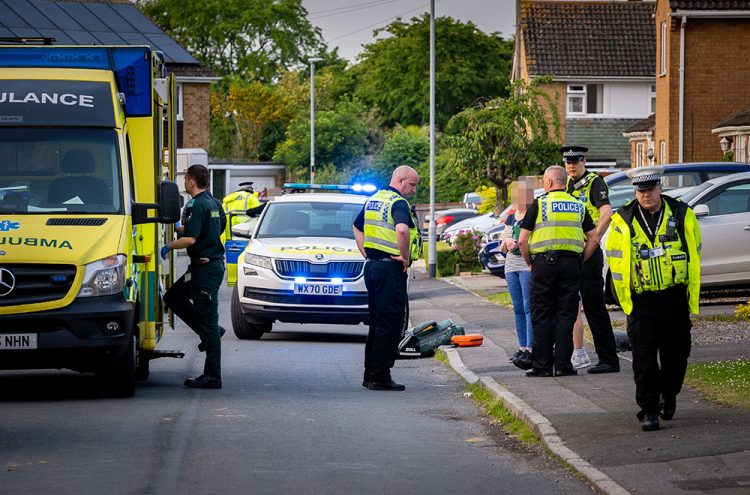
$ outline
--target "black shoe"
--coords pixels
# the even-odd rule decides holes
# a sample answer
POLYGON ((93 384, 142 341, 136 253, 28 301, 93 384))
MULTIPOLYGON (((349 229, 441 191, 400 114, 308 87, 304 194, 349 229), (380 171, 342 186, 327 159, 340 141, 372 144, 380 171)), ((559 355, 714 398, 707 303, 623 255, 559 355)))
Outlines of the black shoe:
POLYGON ((528 370, 532 368, 532 353, 527 350, 524 350, 519 357, 512 360, 513 364, 523 370, 528 370))
POLYGON ((518 349, 509 359, 509 362, 513 363, 516 359, 520 358, 525 351, 525 350, 518 349))
POLYGON ((578 374, 577 370, 574 368, 569 368, 571 369, 555 370, 554 375, 554 376, 558 377, 567 376, 577 376, 578 374))
MULTIPOLYGON (((198 344, 198 349, 200 352, 204 352, 205 350, 205 346, 202 341, 201 343, 198 344)), ((222 327, 218 327, 220 328, 220 338, 224 338, 223 337, 226 333, 226 329, 222 327)))
POLYGON ((553 373, 550 371, 546 371, 532 368, 527 371, 526 371, 525 375, 528 377, 552 377, 553 373))
POLYGON ((651 415, 644 415, 640 421, 642 431, 652 431, 659 430, 660 428, 658 415, 655 414, 651 415))
POLYGON ((588 371, 589 374, 594 374, 615 373, 620 371, 619 364, 598 363, 598 364, 589 368, 588 371))
POLYGON ((398 391, 405 391, 405 385, 397 383, 391 379, 385 382, 381 382, 371 381, 367 386, 368 389, 373 390, 398 391))
POLYGON ((369 388, 370 381, 365 379, 364 379, 362 383, 362 386, 366 388, 369 388))
POLYGON ((660 412, 659 416, 664 420, 670 420, 673 418, 676 411, 676 396, 664 396, 662 401, 660 404, 660 412))
POLYGON ((201 375, 195 378, 189 378, 185 380, 184 385, 189 388, 214 389, 222 389, 222 381, 220 378, 216 378, 204 375, 201 375))

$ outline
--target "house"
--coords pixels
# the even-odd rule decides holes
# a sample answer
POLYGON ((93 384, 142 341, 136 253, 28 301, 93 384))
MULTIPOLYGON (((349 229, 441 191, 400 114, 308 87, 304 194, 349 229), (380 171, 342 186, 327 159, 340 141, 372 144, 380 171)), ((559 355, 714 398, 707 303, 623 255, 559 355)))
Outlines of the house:
POLYGON ((637 122, 627 129, 622 135, 628 139, 631 146, 632 167, 652 165, 656 164, 654 148, 653 134, 655 125, 655 114, 651 114, 648 118, 637 122))
POLYGON ((747 58, 747 49, 750 45, 750 0, 657 0, 654 19, 657 45, 656 52, 656 113, 652 139, 656 163, 675 163, 720 160, 734 146, 736 160, 747 160, 747 126, 750 122, 745 111, 750 105, 750 95, 747 90, 747 82, 750 78, 750 62, 747 58), (744 136, 744 139, 735 140, 732 136, 744 136))
POLYGON ((731 153, 731 160, 738 162, 750 163, 750 106, 724 120, 716 124, 712 132, 720 137, 719 146, 724 154, 731 153))
POLYGON ((655 112, 655 34, 653 28, 654 1, 601 0, 597 1, 521 0, 516 37, 519 42, 514 59, 513 78, 529 81, 542 76, 551 76, 553 82, 544 88, 550 95, 559 97, 557 108, 563 125, 562 136, 565 143, 588 146, 587 160, 590 166, 629 166, 631 161, 630 145, 622 137, 623 132, 655 112))
POLYGON ((177 113, 177 148, 209 148, 210 116, 210 84, 219 79, 148 18, 129 0, 0 0, 0 38, 52 38, 56 44, 75 45, 103 44, 118 45, 148 45, 164 54, 167 70, 176 76, 178 98, 177 113))

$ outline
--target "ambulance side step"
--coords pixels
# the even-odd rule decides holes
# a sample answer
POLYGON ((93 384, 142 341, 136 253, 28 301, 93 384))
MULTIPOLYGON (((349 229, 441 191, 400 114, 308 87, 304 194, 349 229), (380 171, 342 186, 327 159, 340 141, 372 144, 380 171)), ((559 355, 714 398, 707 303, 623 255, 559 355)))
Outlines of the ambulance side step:
POLYGON ((152 360, 160 358, 177 358, 182 359, 185 355, 185 351, 171 350, 156 350, 145 353, 143 357, 149 360, 152 360))

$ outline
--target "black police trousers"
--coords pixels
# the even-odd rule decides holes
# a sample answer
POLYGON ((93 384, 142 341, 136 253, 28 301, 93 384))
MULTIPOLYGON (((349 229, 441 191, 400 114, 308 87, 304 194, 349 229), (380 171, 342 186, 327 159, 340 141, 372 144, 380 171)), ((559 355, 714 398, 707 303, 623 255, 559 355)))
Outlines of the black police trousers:
POLYGON ((364 381, 385 382, 391 379, 390 371, 394 364, 398 353, 398 346, 406 316, 405 312, 407 301, 407 276, 402 263, 388 260, 370 260, 365 264, 364 277, 368 295, 369 323, 369 330, 365 346, 364 371, 364 381))
POLYGON ((218 309, 218 292, 224 276, 224 264, 222 260, 215 260, 205 264, 190 264, 186 273, 176 281, 167 291, 164 296, 164 303, 197 334, 205 349, 206 355, 204 367, 204 374, 214 378, 221 378, 221 348, 218 309))
POLYGON ((580 293, 585 315, 593 337, 595 349, 599 363, 612 365, 619 368, 619 359, 616 352, 616 344, 610 318, 604 300, 604 283, 602 274, 603 266, 603 252, 598 246, 594 253, 583 265, 581 276, 580 293))
POLYGON ((636 386, 636 401, 641 409, 641 414, 652 415, 659 413, 660 397, 675 397, 681 390, 683 383, 691 348, 691 324, 689 308, 685 285, 680 285, 660 292, 645 292, 639 295, 632 294, 633 310, 627 318, 627 329, 632 349, 634 379, 636 386))
POLYGON ((572 370, 571 360, 573 349, 573 326, 577 317, 581 266, 580 257, 571 252, 557 257, 555 263, 549 263, 545 255, 536 255, 532 265, 530 287, 530 298, 533 339, 532 368, 538 371, 552 372, 554 367, 557 372, 564 372, 572 370))

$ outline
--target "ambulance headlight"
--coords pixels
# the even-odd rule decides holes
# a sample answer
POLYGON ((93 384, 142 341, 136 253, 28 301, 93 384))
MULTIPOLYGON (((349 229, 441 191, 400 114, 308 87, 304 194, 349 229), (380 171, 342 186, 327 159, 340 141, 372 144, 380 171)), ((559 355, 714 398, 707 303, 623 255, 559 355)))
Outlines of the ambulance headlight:
POLYGON ((116 255, 110 257, 95 261, 86 265, 83 281, 77 297, 91 297, 117 294, 123 291, 126 277, 127 257, 123 255, 116 255))
POLYGON ((270 257, 261 256, 245 252, 244 260, 247 264, 257 266, 263 268, 269 269, 273 269, 272 261, 270 257))

